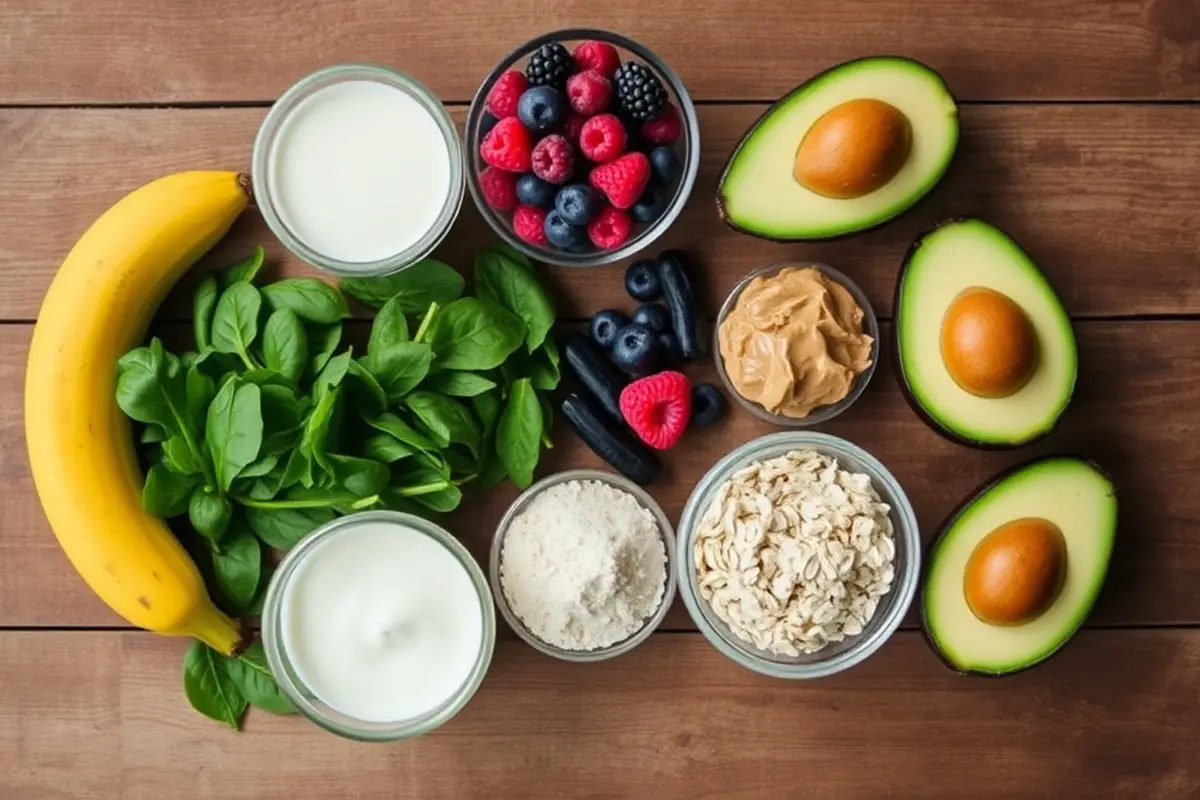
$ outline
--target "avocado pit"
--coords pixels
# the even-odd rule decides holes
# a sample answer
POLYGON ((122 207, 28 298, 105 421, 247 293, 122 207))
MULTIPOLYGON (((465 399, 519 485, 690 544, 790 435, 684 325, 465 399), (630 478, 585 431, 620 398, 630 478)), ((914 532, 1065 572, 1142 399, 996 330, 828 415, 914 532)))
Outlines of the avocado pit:
POLYGON ((1041 518, 1020 518, 1000 526, 981 539, 969 557, 964 574, 963 591, 967 603, 974 616, 986 624, 1002 626, 1022 625, 1038 617, 1054 602, 1064 584, 1067 562, 1066 541, 1060 528, 1051 521, 1041 518))
POLYGON ((1038 351, 1036 333, 1029 318, 1017 303, 1006 295, 991 289, 975 286, 961 291, 949 305, 942 320, 940 339, 941 357, 952 379, 965 391, 984 398, 1001 398, 1013 395, 1027 384, 1037 367, 1038 351))
POLYGON ((877 99, 859 98, 837 105, 820 116, 803 137, 796 152, 793 178, 805 188, 824 196, 837 199, 853 199, 872 193, 887 184, 901 169, 910 155, 912 144, 912 129, 908 118, 895 106, 877 99))

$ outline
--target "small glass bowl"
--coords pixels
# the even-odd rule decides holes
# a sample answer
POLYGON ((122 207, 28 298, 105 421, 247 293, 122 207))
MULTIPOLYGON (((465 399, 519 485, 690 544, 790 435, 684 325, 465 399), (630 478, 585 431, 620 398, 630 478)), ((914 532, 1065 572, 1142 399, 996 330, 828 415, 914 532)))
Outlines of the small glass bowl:
POLYGON ((255 203, 273 233, 295 255, 311 265, 336 275, 359 277, 384 275, 394 273, 423 259, 445 238, 460 210, 464 192, 464 167, 460 141, 454 123, 437 97, 420 81, 391 69, 373 64, 341 64, 323 68, 301 79, 284 92, 272 106, 259 129, 253 145, 251 174, 255 203), (364 80, 382 83, 403 91, 428 111, 440 129, 446 145, 450 171, 450 183, 445 201, 433 225, 420 239, 405 250, 378 261, 368 262, 346 262, 314 250, 289 228, 278 211, 273 192, 273 159, 275 143, 289 116, 307 99, 323 89, 339 83, 364 80))
POLYGON ((483 218, 504 241, 531 258, 546 263, 572 267, 593 267, 612 263, 642 251, 660 237, 680 215, 693 188, 698 173, 700 156, 699 122, 694 105, 680 78, 669 66, 643 45, 616 33, 597 29, 565 29, 540 35, 511 51, 483 80, 470 106, 464 134, 468 174, 467 184, 483 218), (610 43, 619 50, 623 62, 632 57, 645 63, 664 85, 670 101, 680 112, 684 134, 675 145, 682 167, 681 175, 674 183, 673 194, 662 215, 652 224, 635 223, 633 233, 627 242, 617 249, 605 251, 596 249, 582 254, 527 243, 512 232, 511 213, 494 211, 485 201, 478 184, 479 174, 487 167, 480 155, 481 129, 487 96, 497 79, 509 69, 522 69, 529 55, 543 44, 557 41, 568 47, 583 40, 596 40, 610 43))
POLYGON ((769 265, 751 271, 732 288, 721 307, 713 329, 712 348, 717 372, 726 392, 755 417, 781 427, 800 428, 821 424, 835 418, 851 406, 861 395, 872 378, 880 357, 880 337, 878 319, 866 295, 847 275, 823 263, 796 261, 769 265), (756 278, 773 275, 788 267, 814 268, 846 288, 864 312, 863 330, 872 340, 871 362, 864 372, 857 376, 848 394, 836 403, 815 408, 806 417, 797 418, 771 412, 758 403, 748 400, 737 391, 726 370, 721 352, 719 335, 721 326, 734 307, 742 291, 756 278))
POLYGON ((301 714, 323 729, 348 739, 371 742, 384 742, 414 738, 433 731, 454 717, 478 690, 490 664, 495 644, 496 622, 485 576, 475 560, 461 543, 440 526, 410 514, 387 509, 359 512, 338 518, 312 531, 287 553, 273 574, 267 590, 262 617, 262 642, 271 672, 280 687, 301 714), (429 536, 450 551, 466 570, 480 602, 482 617, 482 640, 478 657, 467 679, 454 695, 437 708, 421 716, 405 720, 384 723, 360 720, 337 711, 319 699, 303 682, 288 657, 281 630, 283 598, 288 581, 304 561, 320 544, 344 531, 366 522, 383 522, 399 524, 429 536))
POLYGON ((685 505, 678 529, 677 559, 680 593, 687 609, 700 631, 716 649, 743 667, 771 677, 789 679, 809 679, 829 676, 854 666, 874 654, 897 629, 914 598, 920 574, 921 549, 917 519, 908 498, 897 480, 877 459, 849 441, 816 431, 784 431, 753 439, 722 458, 700 480, 685 505), (810 449, 836 458, 842 468, 867 474, 883 502, 891 507, 895 547, 895 577, 890 591, 882 599, 863 633, 829 645, 817 653, 792 657, 777 655, 750 645, 734 635, 700 595, 697 572, 692 557, 695 535, 720 486, 738 470, 751 463, 776 457, 797 449, 810 449))
POLYGON ((532 485, 513 501, 498 524, 490 549, 489 575, 493 597, 502 617, 523 641, 544 654, 567 661, 584 663, 602 661, 627 653, 644 641, 659 627, 673 603, 676 592, 676 555, 674 530, 661 508, 645 490, 622 476, 598 470, 579 469, 561 472, 547 477, 532 485), (655 612, 646 619, 640 628, 625 639, 605 647, 588 650, 566 650, 542 641, 521 622, 509 604, 502 587, 500 569, 504 538, 512 522, 538 494, 551 487, 570 481, 599 481, 631 494, 644 507, 652 513, 658 524, 666 555, 666 572, 663 598, 655 612))

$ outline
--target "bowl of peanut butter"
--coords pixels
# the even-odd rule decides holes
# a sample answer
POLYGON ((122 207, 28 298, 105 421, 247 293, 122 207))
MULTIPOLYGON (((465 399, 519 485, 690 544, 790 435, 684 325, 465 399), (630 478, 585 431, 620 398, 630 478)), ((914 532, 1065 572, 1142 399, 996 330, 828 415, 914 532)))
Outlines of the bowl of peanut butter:
POLYGON ((872 377, 879 357, 878 319, 861 289, 840 271, 821 263, 801 262, 770 265, 750 272, 730 292, 720 310, 714 333, 713 349, 718 372, 729 393, 753 415, 783 427, 804 427, 828 421, 849 407, 859 397, 872 377))

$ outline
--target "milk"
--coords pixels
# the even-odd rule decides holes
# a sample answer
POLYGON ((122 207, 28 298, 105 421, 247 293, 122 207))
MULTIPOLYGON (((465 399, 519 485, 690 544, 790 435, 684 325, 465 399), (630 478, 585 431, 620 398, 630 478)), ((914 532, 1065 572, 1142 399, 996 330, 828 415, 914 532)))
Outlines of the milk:
POLYGON ((393 257, 416 244, 435 224, 451 191, 451 159, 445 135, 432 114, 420 101, 396 86, 365 78, 326 85, 298 103, 286 116, 267 156, 269 190, 278 216, 295 237, 313 251, 331 260, 364 265, 393 257))
POLYGON ((436 539, 399 522, 371 520, 337 532, 314 545, 289 578, 280 601, 280 633, 284 650, 296 674, 318 699, 337 711, 361 721, 387 723, 413 719, 434 710, 459 693, 479 659, 484 640, 484 613, 479 594, 464 564, 436 539))

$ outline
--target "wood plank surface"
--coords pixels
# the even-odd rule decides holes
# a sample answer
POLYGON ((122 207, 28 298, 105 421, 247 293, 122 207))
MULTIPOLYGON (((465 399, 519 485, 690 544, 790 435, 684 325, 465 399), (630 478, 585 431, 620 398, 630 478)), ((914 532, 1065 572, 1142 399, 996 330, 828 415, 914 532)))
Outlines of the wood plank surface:
MULTIPOLYGON (((1180 368, 1195 356, 1200 320, 1152 322, 1082 322, 1077 325, 1082 371, 1075 400, 1060 429, 1045 441, 1013 453, 976 452, 945 441, 921 423, 902 400, 886 357, 860 403, 822 429, 856 442, 880 458, 906 487, 927 540, 953 506, 996 471, 1040 453, 1057 451, 1078 452, 1097 458, 1114 476, 1121 501, 1122 524, 1108 585, 1090 621, 1095 625, 1200 624, 1200 491, 1194 477, 1200 473, 1200 451, 1185 444, 1200 438, 1200 373, 1180 368)), ((0 626, 78 626, 123 624, 94 598, 68 565, 45 522, 28 473, 21 421, 21 386, 29 326, 0 326, 0 478, 7 490, 0 497, 0 626)), ((671 520, 677 521, 691 488, 719 457, 743 442, 776 430, 738 409, 711 435, 689 437, 665 457, 666 473, 651 490, 671 520)), ((484 564, 496 522, 517 491, 509 484, 466 506, 445 522, 484 564)), ((561 424, 554 449, 542 459, 539 476, 566 468, 605 466, 561 424)), ((668 630, 694 627, 680 605, 666 621, 668 630)), ((715 380, 711 365, 693 369, 695 379, 715 380)))
MULTIPOLYGON (((663 241, 700 254, 710 311, 714 311, 730 287, 750 268, 787 259, 810 258, 834 264, 860 282, 879 314, 889 316, 896 271, 916 233, 949 216, 980 215, 1008 230, 1044 268, 1072 313, 1078 316, 1200 313, 1200 202, 1194 187, 1200 171, 1200 106, 1095 107, 1091 106, 979 106, 963 108, 963 137, 957 162, 934 194, 905 217, 877 231, 832 243, 779 245, 739 234, 719 223, 712 199, 722 163, 763 106, 741 105, 702 108, 703 170, 685 214, 663 241)), ((265 111, 257 108, 188 110, 0 110, 0 320, 35 319, 45 289, 66 252, 87 226, 122 194, 159 175, 194 167, 248 168, 251 142, 265 111)), ((587 270, 552 269, 563 316, 580 317, 624 301, 619 267, 587 270)), ((287 274, 312 272, 287 253, 251 211, 207 262, 217 266, 264 241, 287 274)), ((439 255, 468 269, 472 251, 492 237, 467 197, 459 222, 439 255)), ((173 303, 168 313, 180 317, 191 311, 187 301, 173 303)))
POLYGON ((517 1, 500 4, 453 4, 441 15, 419 0, 285 0, 182 2, 175 0, 0 0, 0 103, 269 101, 307 72, 337 61, 372 61, 414 73, 447 100, 470 100, 482 78, 505 53, 536 34, 566 27, 599 27, 621 32, 645 44, 675 68, 696 98, 706 99, 769 99, 839 61, 875 53, 897 53, 923 59, 949 76, 952 90, 966 99, 1128 99, 1200 97, 1200 26, 1192 0, 1058 0, 1028 4, 997 0, 811 0, 800 5, 763 0, 697 5, 691 0, 517 1))
POLYGON ((1082 632, 1055 658, 1034 670, 1001 680, 965 678, 943 668, 916 633, 899 632, 874 658, 838 677, 793 684, 760 677, 726 660, 697 634, 657 635, 630 654, 598 665, 572 665, 548 659, 519 642, 501 642, 481 690, 456 719, 428 737, 396 745, 358 744, 336 739, 300 719, 252 712, 240 737, 189 710, 179 683, 184 643, 139 633, 0 633, 0 795, 10 800, 100 797, 134 800, 266 800, 311 797, 397 798, 533 797, 780 798, 975 798, 1035 797, 1194 798, 1200 786, 1200 758, 1194 744, 1195 721, 1200 712, 1200 630, 1082 632))

